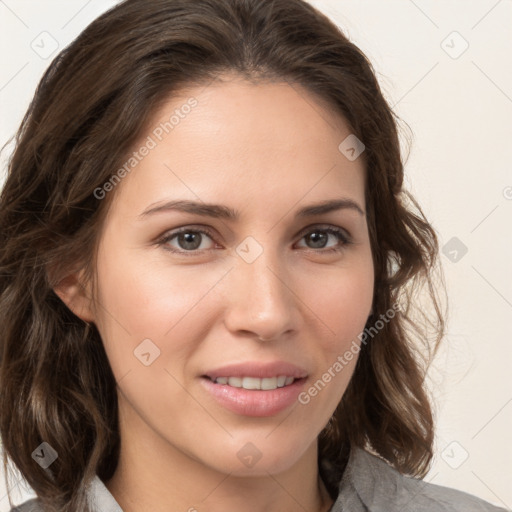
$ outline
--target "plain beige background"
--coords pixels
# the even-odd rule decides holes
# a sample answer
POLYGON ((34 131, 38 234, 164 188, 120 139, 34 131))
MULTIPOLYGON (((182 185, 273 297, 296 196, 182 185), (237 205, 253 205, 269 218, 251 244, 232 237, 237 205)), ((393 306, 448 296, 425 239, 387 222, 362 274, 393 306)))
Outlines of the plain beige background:
MULTIPOLYGON (((512 218, 512 63, 511 0, 450 1, 390 0, 310 0, 334 20, 371 60, 385 95, 397 114, 411 127, 414 137, 406 169, 406 187, 414 193, 440 236, 450 304, 449 331, 442 348, 429 373, 429 384, 434 397, 437 420, 436 458, 426 481, 460 489, 512 510, 512 384, 509 367, 512 362, 512 264, 511 222, 512 218)), ((1 146, 13 135, 32 96, 37 83, 52 58, 98 15, 117 2, 112 0, 0 0, 0 142, 1 146)), ((13 498, 16 504, 33 495, 22 482, 13 486, 13 498)), ((0 483, 0 512, 9 510, 4 479, 0 483)), ((2 153, 0 179, 2 184, 9 148, 2 153)))

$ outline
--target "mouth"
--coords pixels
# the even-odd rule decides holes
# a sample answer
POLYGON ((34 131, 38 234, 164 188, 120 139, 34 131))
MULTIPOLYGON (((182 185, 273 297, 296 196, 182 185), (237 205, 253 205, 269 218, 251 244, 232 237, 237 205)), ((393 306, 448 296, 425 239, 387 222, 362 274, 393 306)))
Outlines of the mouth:
POLYGON ((304 387, 309 374, 304 368, 285 361, 274 360, 270 362, 250 361, 225 365, 208 371, 201 375, 200 381, 207 396, 224 409, 241 416, 262 417, 274 416, 288 409, 297 403, 298 396, 304 387))
POLYGON ((203 377, 218 385, 236 388, 242 388, 246 390, 259 390, 268 391, 275 390, 279 388, 283 388, 292 385, 295 381, 304 380, 304 378, 297 378, 292 376, 282 375, 262 378, 250 376, 222 376, 214 378, 204 375, 203 377))

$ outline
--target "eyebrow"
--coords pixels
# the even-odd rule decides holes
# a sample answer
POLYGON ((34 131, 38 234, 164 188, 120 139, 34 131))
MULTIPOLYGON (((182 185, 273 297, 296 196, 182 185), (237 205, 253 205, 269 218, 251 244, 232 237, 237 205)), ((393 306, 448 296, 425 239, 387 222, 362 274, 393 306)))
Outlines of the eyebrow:
MULTIPOLYGON (((199 202, 188 200, 171 200, 159 205, 153 206, 151 205, 138 216, 139 220, 155 214, 170 211, 177 211, 233 221, 237 221, 240 217, 240 212, 224 205, 199 202)), ((295 215, 296 218, 303 218, 312 216, 325 214, 334 211, 347 209, 356 211, 363 216, 366 214, 356 202, 348 198, 340 198, 338 199, 328 200, 306 206, 298 210, 295 215)))

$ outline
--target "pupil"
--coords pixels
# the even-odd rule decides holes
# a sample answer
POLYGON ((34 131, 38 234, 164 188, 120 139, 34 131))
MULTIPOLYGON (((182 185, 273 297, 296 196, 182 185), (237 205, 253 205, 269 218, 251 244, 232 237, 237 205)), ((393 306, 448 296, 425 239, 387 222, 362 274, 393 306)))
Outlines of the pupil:
POLYGON ((183 243, 182 248, 187 249, 196 249, 199 247, 200 243, 200 234, 198 233, 192 233, 188 232, 190 233, 181 233, 178 238, 179 238, 180 244, 183 243), (195 238, 196 240, 193 239, 195 238))
POLYGON ((327 235, 324 233, 313 232, 309 237, 311 241, 312 240, 315 247, 316 248, 320 247, 320 248, 325 246, 326 238, 327 240, 327 235), (320 242, 318 245, 318 240, 320 240, 320 242))

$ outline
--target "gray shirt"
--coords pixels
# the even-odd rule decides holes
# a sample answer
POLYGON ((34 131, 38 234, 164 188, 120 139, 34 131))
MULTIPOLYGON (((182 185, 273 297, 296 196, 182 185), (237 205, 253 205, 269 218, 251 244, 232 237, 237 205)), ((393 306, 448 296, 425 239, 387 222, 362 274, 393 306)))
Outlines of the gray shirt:
MULTIPOLYGON (((506 509, 494 506, 481 499, 464 492, 430 483, 410 477, 404 476, 378 457, 360 448, 353 448, 339 485, 339 495, 329 512, 512 512, 506 509)), ((99 477, 96 475, 89 487, 88 494, 92 510, 96 512, 123 512, 120 506, 99 477)), ((11 512, 43 512, 36 497, 11 510, 11 512)))

